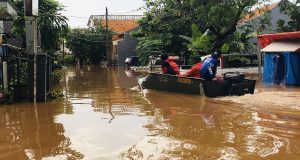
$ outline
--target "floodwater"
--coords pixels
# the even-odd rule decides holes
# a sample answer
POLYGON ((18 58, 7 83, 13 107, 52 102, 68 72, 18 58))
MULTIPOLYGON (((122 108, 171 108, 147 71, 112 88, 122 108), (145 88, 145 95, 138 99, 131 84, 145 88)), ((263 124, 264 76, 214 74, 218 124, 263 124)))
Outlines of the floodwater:
POLYGON ((65 93, 65 98, 35 105, 25 103, 6 106, 0 106, 0 159, 7 160, 43 159, 48 160, 75 160, 79 159, 94 160, 127 159, 133 160, 202 159, 236 160, 243 159, 251 160, 262 159, 290 160, 299 159, 300 153, 300 88, 287 88, 282 86, 272 87, 266 87, 259 83, 255 94, 241 97, 226 97, 213 99, 199 96, 144 90, 139 90, 137 82, 137 75, 120 68, 106 68, 86 66, 82 68, 66 68, 64 78, 60 84, 65 93))

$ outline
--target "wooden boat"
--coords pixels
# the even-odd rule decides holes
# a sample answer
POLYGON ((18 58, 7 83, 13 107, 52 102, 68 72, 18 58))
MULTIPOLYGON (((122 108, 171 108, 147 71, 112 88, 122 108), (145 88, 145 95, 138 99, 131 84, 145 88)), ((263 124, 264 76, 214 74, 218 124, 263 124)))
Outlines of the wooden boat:
POLYGON ((141 87, 148 89, 163 91, 176 92, 189 94, 204 95, 208 97, 212 97, 225 96, 235 95, 240 96, 246 94, 254 94, 255 85, 256 81, 254 80, 246 79, 224 78, 224 81, 220 82, 216 81, 207 81, 203 79, 199 78, 184 77, 180 77, 173 75, 164 74, 156 73, 149 73, 148 75, 140 80, 141 87))

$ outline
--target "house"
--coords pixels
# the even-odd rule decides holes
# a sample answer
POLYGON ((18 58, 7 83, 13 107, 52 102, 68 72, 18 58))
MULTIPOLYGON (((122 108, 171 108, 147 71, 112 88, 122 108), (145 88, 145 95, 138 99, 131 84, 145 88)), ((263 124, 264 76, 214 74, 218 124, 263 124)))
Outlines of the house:
MULTIPOLYGON (((253 11, 243 17, 239 22, 238 27, 237 27, 239 31, 244 31, 247 26, 257 33, 260 32, 263 34, 276 33, 278 29, 277 24, 278 20, 283 20, 287 23, 290 19, 289 16, 281 12, 279 2, 278 3, 274 3, 265 5, 262 7, 254 9, 253 11), (268 23, 263 25, 262 24, 262 23, 268 23)), ((255 53, 256 51, 256 47, 252 49, 244 52, 247 53, 255 53)), ((250 43, 251 42, 255 44, 257 43, 257 39, 254 37, 250 39, 250 43)))
POLYGON ((264 64, 263 79, 264 83, 268 83, 283 84, 289 85, 300 86, 300 31, 296 32, 280 33, 270 34, 258 35, 258 41, 260 45, 263 49, 260 51, 264 53, 264 64))
MULTIPOLYGON (((12 21, 13 16, 17 14, 17 9, 15 5, 9 0, 0 0, 0 29, 1 39, 1 43, 4 42, 4 38, 5 39, 5 43, 16 46, 21 46, 20 42, 16 41, 11 35, 12 21)), ((8 88, 8 75, 7 73, 8 65, 6 61, 6 56, 7 47, 1 45, 0 50, 0 85, 3 85, 5 89, 7 86, 8 88)))
POLYGON ((106 16, 104 15, 93 15, 89 17, 88 25, 89 27, 94 28, 98 25, 96 24, 102 23, 102 26, 106 27, 106 24, 108 24, 108 28, 112 30, 115 34, 112 37, 111 43, 110 41, 107 48, 107 51, 106 56, 109 63, 109 64, 113 64, 124 65, 124 64, 126 57, 134 56, 136 55, 135 48, 137 41, 137 39, 130 36, 130 32, 135 30, 139 27, 137 20, 141 19, 144 16, 140 15, 110 15, 108 16, 108 20, 106 23, 106 16))
POLYGON ((251 28, 255 31, 259 31, 257 30, 264 29, 262 30, 264 34, 271 33, 276 33, 278 28, 277 25, 277 21, 279 20, 283 20, 287 23, 290 19, 288 15, 285 14, 280 11, 281 8, 278 1, 277 3, 269 4, 262 6, 264 7, 257 8, 250 13, 245 16, 244 18, 240 20, 239 24, 239 28, 244 28, 242 27, 246 25, 251 26, 251 28), (265 18, 269 19, 270 25, 261 26, 262 20, 263 22, 265 18))

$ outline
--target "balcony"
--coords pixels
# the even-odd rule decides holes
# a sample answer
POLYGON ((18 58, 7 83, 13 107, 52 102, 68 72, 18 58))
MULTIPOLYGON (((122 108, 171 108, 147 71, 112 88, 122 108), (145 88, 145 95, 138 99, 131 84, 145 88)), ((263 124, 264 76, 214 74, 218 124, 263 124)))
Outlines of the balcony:
POLYGON ((10 20, 13 16, 17 14, 17 9, 15 5, 9 0, 0 0, 0 20, 10 20))

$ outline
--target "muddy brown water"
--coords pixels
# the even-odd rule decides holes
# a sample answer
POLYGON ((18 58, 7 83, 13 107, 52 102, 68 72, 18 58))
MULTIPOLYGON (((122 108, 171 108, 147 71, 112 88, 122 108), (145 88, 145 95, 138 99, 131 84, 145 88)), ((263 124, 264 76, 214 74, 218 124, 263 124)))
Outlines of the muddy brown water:
POLYGON ((255 94, 241 97, 223 97, 213 99, 199 96, 144 90, 139 90, 137 82, 137 75, 122 68, 106 68, 86 66, 81 68, 66 68, 64 79, 60 84, 65 93, 65 98, 35 105, 28 103, 24 103, 7 106, 0 106, 0 159, 6 160, 43 159, 49 160, 76 159, 98 160, 103 159, 147 159, 152 160, 163 159, 248 159, 252 160, 259 159, 279 159, 286 160, 299 159, 300 155, 300 89, 295 87, 273 86, 265 86, 258 82, 255 94))

